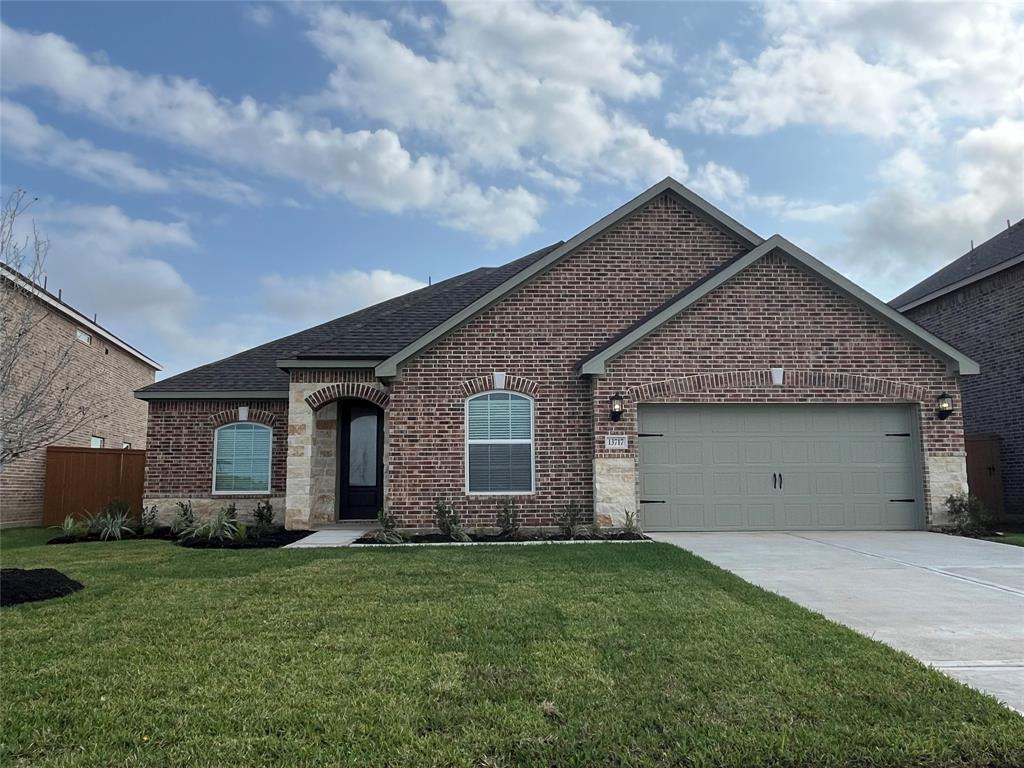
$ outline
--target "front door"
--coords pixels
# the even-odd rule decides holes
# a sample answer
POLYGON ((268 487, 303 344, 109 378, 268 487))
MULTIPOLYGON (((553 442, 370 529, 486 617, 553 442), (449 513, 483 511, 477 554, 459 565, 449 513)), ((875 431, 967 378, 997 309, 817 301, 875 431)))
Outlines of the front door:
POLYGON ((339 462, 338 467, 337 515, 339 520, 360 520, 376 518, 383 501, 383 410, 376 405, 363 401, 340 401, 338 405, 339 462))

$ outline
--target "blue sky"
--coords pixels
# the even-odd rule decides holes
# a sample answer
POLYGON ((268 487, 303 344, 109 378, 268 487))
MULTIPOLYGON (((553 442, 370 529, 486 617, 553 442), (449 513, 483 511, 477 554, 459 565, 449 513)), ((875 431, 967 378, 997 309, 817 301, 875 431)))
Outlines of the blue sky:
POLYGON ((18 186, 41 198, 31 212, 52 243, 47 268, 51 288, 162 363, 168 375, 479 265, 500 263, 572 235, 667 174, 677 178, 764 236, 781 232, 886 300, 1024 214, 1024 70, 1022 5, 726 3, 499 4, 47 3, 4 2, 2 16, 2 183, 5 193, 18 186))

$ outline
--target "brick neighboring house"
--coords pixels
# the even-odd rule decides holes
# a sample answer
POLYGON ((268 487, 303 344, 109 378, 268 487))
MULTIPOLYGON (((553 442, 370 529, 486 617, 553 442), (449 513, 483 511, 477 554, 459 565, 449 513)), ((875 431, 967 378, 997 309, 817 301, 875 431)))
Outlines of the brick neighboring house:
MULTIPOLYGON (((20 375, 14 386, 27 386, 44 364, 42 355, 51 360, 68 348, 72 354, 66 370, 69 376, 88 377, 89 385, 78 394, 82 405, 104 401, 104 406, 95 419, 53 444, 72 447, 145 448, 148 406, 132 396, 135 389, 153 382, 159 366, 143 354, 42 287, 31 283, 18 273, 0 264, 0 289, 12 292, 12 307, 24 306, 23 302, 34 302, 41 318, 33 334, 32 352, 18 361, 20 375)), ((42 448, 21 455, 0 470, 0 526, 7 527, 42 524, 47 451, 42 448)))
POLYGON ((967 353, 981 365, 981 374, 964 380, 963 389, 965 430, 968 435, 997 435, 1000 447, 1003 513, 1014 516, 1024 516, 1024 415, 1016 405, 1024 388, 1024 219, 963 255, 891 301, 890 305, 933 333, 967 353))
POLYGON ((570 239, 498 267, 478 269, 146 387, 136 394, 150 403, 146 499, 169 517, 176 501, 189 498, 202 510, 233 501, 244 514, 260 499, 270 499, 291 528, 315 528, 342 520, 371 518, 384 506, 406 527, 430 527, 435 500, 451 500, 470 526, 493 526, 500 503, 513 498, 526 524, 551 524, 561 507, 576 502, 606 526, 637 512, 648 530, 852 528, 899 529, 942 525, 945 495, 966 485, 959 395, 959 375, 977 373, 976 363, 779 236, 765 240, 669 178, 570 239), (936 412, 942 393, 953 396, 953 413, 936 412))

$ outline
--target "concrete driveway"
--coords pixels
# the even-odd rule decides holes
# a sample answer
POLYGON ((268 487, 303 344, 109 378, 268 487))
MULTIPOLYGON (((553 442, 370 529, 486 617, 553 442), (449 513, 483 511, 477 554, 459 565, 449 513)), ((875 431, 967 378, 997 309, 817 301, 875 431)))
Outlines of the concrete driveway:
POLYGON ((747 580, 905 652, 963 682, 996 697, 1024 713, 1024 548, 927 532, 794 532, 790 533, 651 533, 651 538, 680 546, 747 580))

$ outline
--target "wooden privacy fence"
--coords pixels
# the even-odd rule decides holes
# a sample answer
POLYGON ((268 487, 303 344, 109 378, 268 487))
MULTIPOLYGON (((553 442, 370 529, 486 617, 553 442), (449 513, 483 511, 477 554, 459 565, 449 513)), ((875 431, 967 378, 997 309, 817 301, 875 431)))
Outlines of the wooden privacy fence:
POLYGON ((990 512, 1000 518, 1003 516, 1003 487, 1001 467, 1000 435, 992 433, 979 433, 965 435, 968 482, 970 492, 979 498, 990 512))
POLYGON ((111 501, 118 499, 128 502, 134 515, 139 515, 142 505, 145 459, 145 450, 84 448, 49 446, 47 452, 43 521, 44 525, 59 525, 69 513, 77 518, 99 512, 111 501))

